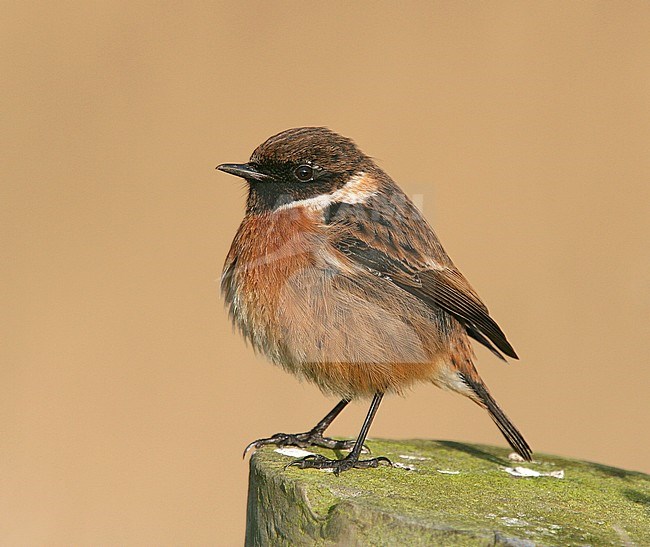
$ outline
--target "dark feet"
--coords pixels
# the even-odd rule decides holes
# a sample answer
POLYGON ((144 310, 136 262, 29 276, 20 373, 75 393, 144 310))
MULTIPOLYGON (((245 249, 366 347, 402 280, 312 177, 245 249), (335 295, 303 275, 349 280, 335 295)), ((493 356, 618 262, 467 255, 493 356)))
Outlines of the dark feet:
MULTIPOLYGON (((311 431, 303 433, 293 434, 277 433, 268 438, 259 439, 250 443, 245 449, 243 455, 245 456, 253 448, 257 449, 263 446, 271 444, 281 447, 286 446, 294 446, 302 448, 311 446, 315 446, 337 450, 352 450, 355 444, 353 440, 337 440, 322 436, 322 434, 311 431)), ((370 451, 364 447, 365 452, 370 451)))
POLYGON ((385 463, 389 466, 392 466, 392 462, 386 457, 379 457, 367 460, 361 460, 351 454, 346 457, 339 460, 333 460, 326 458, 322 455, 314 454, 295 460, 285 467, 295 466, 304 469, 308 468, 323 469, 332 469, 337 476, 342 472, 354 468, 374 468, 378 467, 380 463, 385 463))

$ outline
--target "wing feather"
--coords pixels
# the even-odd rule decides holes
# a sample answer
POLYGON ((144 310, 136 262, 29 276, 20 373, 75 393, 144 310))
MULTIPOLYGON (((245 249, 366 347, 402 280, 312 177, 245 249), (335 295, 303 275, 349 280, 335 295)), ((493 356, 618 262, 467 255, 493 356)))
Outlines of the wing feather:
POLYGON ((417 255, 413 248, 411 263, 405 258, 403 247, 400 253, 392 253, 388 250, 380 250, 381 243, 375 240, 371 244, 348 233, 331 242, 337 249, 355 263, 368 269, 376 275, 387 278, 394 284, 425 302, 429 307, 443 309, 459 321, 464 327, 469 336, 485 346, 497 356, 505 360, 501 352, 517 360, 517 354, 498 325, 490 316, 487 308, 460 272, 448 264, 438 267, 429 267, 424 257, 417 255))

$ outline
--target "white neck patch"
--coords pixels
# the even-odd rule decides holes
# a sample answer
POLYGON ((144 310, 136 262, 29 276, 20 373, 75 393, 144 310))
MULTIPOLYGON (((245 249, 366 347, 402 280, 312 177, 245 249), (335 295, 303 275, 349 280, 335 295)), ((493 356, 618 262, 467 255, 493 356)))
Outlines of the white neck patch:
POLYGON ((359 172, 351 177, 345 185, 330 194, 324 194, 303 200, 299 200, 284 204, 276 208, 275 211, 285 210, 297 207, 304 207, 315 211, 319 211, 324 209, 332 203, 339 202, 341 203, 352 204, 362 203, 377 192, 377 182, 365 172, 359 172))

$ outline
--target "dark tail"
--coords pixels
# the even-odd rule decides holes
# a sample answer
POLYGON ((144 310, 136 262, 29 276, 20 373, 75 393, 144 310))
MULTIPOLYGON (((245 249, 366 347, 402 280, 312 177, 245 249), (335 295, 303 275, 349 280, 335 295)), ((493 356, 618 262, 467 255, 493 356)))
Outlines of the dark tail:
POLYGON ((480 405, 487 409, 491 417, 511 447, 526 461, 532 461, 532 450, 522 435, 514 425, 503 412, 489 392, 483 383, 475 381, 464 374, 460 374, 463 381, 474 393, 477 397, 480 405))

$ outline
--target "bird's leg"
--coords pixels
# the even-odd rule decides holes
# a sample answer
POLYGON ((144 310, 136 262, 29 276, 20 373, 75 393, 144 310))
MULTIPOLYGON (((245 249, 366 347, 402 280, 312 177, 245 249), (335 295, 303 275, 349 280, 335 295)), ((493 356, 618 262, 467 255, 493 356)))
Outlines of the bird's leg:
POLYGON ((378 467, 380 463, 386 463, 392 465, 391 461, 385 457, 381 457, 365 460, 359 459, 367 434, 383 396, 383 393, 378 393, 374 395, 368 414, 365 419, 358 437, 351 452, 346 457, 336 460, 329 459, 317 454, 307 456, 293 461, 286 467, 293 466, 301 468, 332 469, 337 476, 340 472, 355 468, 374 468, 378 467))
POLYGON ((348 404, 350 401, 346 399, 342 399, 331 411, 308 432, 293 434, 277 433, 268 438, 259 439, 250 443, 244 450, 244 457, 252 448, 256 449, 269 444, 273 444, 279 446, 295 446, 303 448, 310 446, 316 446, 338 450, 341 449, 347 450, 352 449, 355 445, 354 441, 345 441, 324 437, 323 434, 327 428, 348 404))

